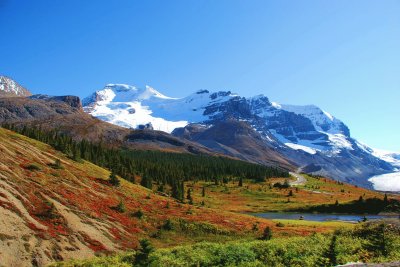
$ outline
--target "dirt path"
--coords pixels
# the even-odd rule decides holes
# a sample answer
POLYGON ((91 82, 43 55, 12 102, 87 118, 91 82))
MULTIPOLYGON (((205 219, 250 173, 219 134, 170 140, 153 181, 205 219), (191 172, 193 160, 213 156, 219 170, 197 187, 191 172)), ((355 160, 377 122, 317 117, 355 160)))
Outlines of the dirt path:
POLYGON ((295 180, 297 181, 292 181, 288 183, 292 186, 295 186, 304 185, 307 181, 303 175, 296 173, 290 172, 289 174, 297 179, 295 180))

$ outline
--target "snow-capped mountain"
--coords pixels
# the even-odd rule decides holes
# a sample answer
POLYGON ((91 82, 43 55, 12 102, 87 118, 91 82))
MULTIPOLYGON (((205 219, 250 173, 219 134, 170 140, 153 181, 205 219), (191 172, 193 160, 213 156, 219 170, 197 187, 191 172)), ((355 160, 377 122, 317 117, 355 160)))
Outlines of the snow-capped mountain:
MULTIPOLYGON (((225 122, 231 120, 247 123, 256 134, 249 134, 254 138, 261 138, 265 148, 278 153, 305 171, 330 176, 335 178, 368 186, 367 178, 378 174, 389 173, 395 169, 395 165, 385 156, 358 142, 350 136, 350 131, 344 123, 330 114, 313 105, 306 106, 284 105, 269 101, 268 97, 261 95, 248 98, 242 97, 229 91, 210 92, 206 90, 201 90, 183 98, 174 98, 168 97, 148 86, 142 88, 121 84, 108 84, 104 89, 97 91, 83 100, 84 110, 99 119, 128 128, 150 128, 163 131, 198 142, 213 149, 229 154, 233 149, 237 149, 234 144, 226 144, 222 139, 216 143, 216 136, 210 135, 213 131, 207 131, 212 127, 219 127, 217 132, 221 132, 221 126, 218 122, 225 122), (199 125, 194 128, 190 125, 199 125)), ((264 159, 258 158, 253 155, 252 160, 262 163, 264 159)), ((251 155, 254 151, 243 150, 239 153, 251 155)))
POLYGON ((185 126, 190 123, 209 123, 215 120, 231 117, 249 122, 255 130, 263 132, 267 136, 272 136, 287 146, 297 150, 301 150, 314 155, 317 151, 324 152, 339 153, 343 149, 352 149, 352 143, 348 140, 350 136, 349 129, 342 122, 326 112, 315 106, 280 105, 276 103, 271 103, 268 98, 262 95, 247 99, 230 92, 221 92, 211 93, 207 90, 201 90, 184 98, 174 98, 168 97, 148 86, 142 89, 132 86, 121 84, 109 84, 102 90, 96 92, 83 100, 84 110, 101 119, 125 127, 134 128, 151 123, 154 129, 171 133, 174 129, 185 126))
POLYGON ((231 96, 219 97, 215 97, 212 99, 208 91, 200 91, 185 98, 172 98, 164 95, 149 86, 143 88, 122 84, 107 84, 103 90, 97 91, 87 98, 83 99, 84 110, 94 116, 105 121, 128 128, 137 128, 142 125, 151 124, 154 129, 170 133, 175 129, 179 127, 183 127, 192 122, 201 122, 209 118, 203 114, 205 107, 210 104, 226 100, 231 96))
POLYGON ((32 95, 28 90, 23 87, 13 80, 5 76, 0 76, 0 96, 19 96, 24 97, 32 95))

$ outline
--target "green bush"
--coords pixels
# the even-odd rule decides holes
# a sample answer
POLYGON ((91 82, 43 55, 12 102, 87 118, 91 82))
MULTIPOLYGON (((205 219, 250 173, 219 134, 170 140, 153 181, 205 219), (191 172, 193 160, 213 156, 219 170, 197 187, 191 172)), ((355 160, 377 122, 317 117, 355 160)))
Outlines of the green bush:
POLYGON ((353 231, 344 230, 335 232, 335 237, 331 234, 316 234, 306 237, 278 238, 265 241, 258 241, 246 242, 242 241, 230 242, 225 244, 205 243, 200 243, 190 246, 183 246, 170 249, 161 249, 154 252, 150 255, 150 266, 270 266, 283 267, 297 266, 302 267, 313 266, 332 266, 332 260, 339 264, 361 261, 366 262, 375 262, 396 261, 400 260, 400 252, 397 247, 400 247, 400 235, 394 231, 391 232, 386 229, 385 236, 386 239, 385 254, 379 251, 382 250, 382 242, 377 240, 375 246, 368 245, 374 240, 376 235, 366 236, 360 236, 363 232, 377 233, 381 230, 380 226, 374 226, 363 224, 363 226, 353 231))
MULTIPOLYGON (((173 248, 153 250, 151 244, 147 241, 141 241, 141 248, 137 253, 134 266, 158 266, 162 267, 195 266, 228 266, 255 267, 261 266, 288 267, 299 267, 330 266, 360 261, 365 262, 375 262, 375 263, 400 261, 400 227, 392 223, 388 224, 376 223, 365 223, 353 230, 339 230, 332 234, 316 234, 306 237, 276 238, 266 241, 235 241, 222 244, 216 243, 201 242, 193 245, 181 246, 173 248)), ((91 260, 77 264, 64 265, 60 264, 55 266, 124 266, 128 263, 133 263, 132 259, 112 256, 110 259, 106 258, 91 260)), ((185 227, 191 231, 195 229, 205 231, 199 224, 179 220, 173 222, 177 231, 185 227)))
POLYGON ((40 166, 39 166, 36 164, 30 164, 25 167, 27 170, 34 171, 39 171, 41 170, 40 166))

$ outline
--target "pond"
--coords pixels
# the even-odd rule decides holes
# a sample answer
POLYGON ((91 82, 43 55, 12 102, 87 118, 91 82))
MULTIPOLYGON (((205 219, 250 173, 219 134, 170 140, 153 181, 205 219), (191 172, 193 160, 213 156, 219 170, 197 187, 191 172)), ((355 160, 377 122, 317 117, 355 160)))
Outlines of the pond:
POLYGON ((335 221, 356 222, 361 220, 365 217, 369 220, 373 220, 387 218, 400 218, 396 215, 368 215, 346 214, 336 214, 318 213, 284 212, 269 212, 267 213, 255 213, 251 214, 251 215, 268 219, 283 219, 298 220, 301 218, 308 221, 316 221, 320 222, 329 221, 335 221))

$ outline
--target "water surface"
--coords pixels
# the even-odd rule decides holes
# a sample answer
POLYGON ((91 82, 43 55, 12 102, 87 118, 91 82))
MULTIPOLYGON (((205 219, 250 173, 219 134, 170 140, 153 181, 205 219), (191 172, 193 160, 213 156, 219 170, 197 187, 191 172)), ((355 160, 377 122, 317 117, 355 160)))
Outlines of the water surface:
POLYGON ((343 214, 336 214, 312 213, 290 212, 270 212, 266 213, 256 213, 252 214, 253 216, 260 217, 268 219, 283 219, 298 220, 302 216, 304 220, 311 221, 316 221, 320 222, 329 221, 339 221, 354 222, 361 221, 365 217, 369 220, 373 220, 387 218, 398 218, 397 214, 393 216, 391 215, 365 215, 343 214))

